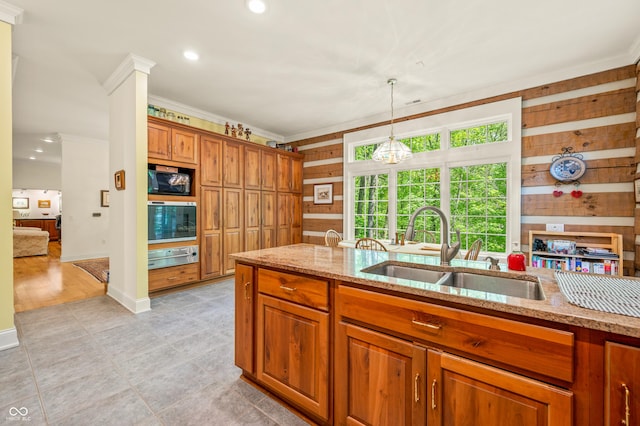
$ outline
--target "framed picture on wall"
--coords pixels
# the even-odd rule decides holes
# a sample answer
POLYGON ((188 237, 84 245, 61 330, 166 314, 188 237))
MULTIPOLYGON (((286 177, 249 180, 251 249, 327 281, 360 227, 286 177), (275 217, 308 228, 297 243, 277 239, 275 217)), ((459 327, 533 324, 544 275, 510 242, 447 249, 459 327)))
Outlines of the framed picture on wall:
POLYGON ((51 208, 51 201, 49 200, 38 200, 38 208, 51 208))
POLYGON ((12 200, 12 207, 15 209, 28 209, 29 207, 29 198, 27 197, 13 197, 12 200))
POLYGON ((314 204, 333 204, 333 184, 321 184, 319 185, 314 185, 314 204))
POLYGON ((114 173, 114 182, 116 190, 124 190, 125 188, 125 170, 121 170, 114 173))

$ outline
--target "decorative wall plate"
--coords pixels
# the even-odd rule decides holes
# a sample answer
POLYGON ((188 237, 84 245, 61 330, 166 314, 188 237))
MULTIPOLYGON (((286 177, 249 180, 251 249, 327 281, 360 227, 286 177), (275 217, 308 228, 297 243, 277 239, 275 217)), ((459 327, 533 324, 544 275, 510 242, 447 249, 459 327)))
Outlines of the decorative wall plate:
POLYGON ((562 148, 564 152, 560 155, 553 158, 550 168, 550 172, 551 176, 560 182, 574 182, 579 180, 584 174, 586 170, 586 164, 583 160, 581 155, 572 153, 572 147, 567 148, 562 148))

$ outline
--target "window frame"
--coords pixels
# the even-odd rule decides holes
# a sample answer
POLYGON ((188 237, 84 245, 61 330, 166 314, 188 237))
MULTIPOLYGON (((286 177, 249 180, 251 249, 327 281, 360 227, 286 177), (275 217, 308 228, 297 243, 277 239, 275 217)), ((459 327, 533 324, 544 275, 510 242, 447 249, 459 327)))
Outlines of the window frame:
POLYGON ((388 138, 390 130, 388 125, 370 128, 344 134, 344 171, 343 228, 346 239, 354 239, 354 199, 355 193, 354 176, 387 173, 389 185, 389 235, 396 235, 397 171, 427 168, 441 168, 441 196, 440 203, 445 214, 450 219, 449 168, 503 162, 507 163, 507 223, 505 252, 509 252, 514 242, 520 242, 521 226, 521 131, 522 98, 518 97, 506 100, 405 121, 394 124, 396 139, 404 139, 410 137, 440 132, 440 150, 414 154, 412 158, 402 163, 394 165, 381 164, 371 160, 355 161, 355 147, 375 143, 380 143, 388 138), (507 140, 503 142, 494 142, 478 145, 450 148, 449 131, 497 122, 507 121, 507 140))

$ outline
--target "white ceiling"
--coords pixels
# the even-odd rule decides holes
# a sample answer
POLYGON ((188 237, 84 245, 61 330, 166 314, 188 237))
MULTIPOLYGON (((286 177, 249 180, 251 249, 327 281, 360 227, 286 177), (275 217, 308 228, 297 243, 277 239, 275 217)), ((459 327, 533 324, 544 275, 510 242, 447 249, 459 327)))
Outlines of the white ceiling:
POLYGON ((23 21, 13 28, 13 50, 18 59, 14 79, 14 158, 21 159, 34 155, 41 161, 59 161, 59 143, 46 144, 40 139, 57 133, 102 140, 108 140, 108 100, 103 84, 130 52, 155 62, 149 78, 149 94, 243 123, 259 134, 261 130, 286 140, 320 134, 360 122, 390 118, 388 77, 399 79, 395 89, 395 109, 424 110, 424 103, 502 93, 512 90, 634 63, 640 54, 640 0, 542 0, 523 2, 508 0, 323 0, 268 0, 268 12, 257 16, 245 9, 244 0, 118 0, 98 1, 76 0, 7 0, 10 4, 24 9, 23 21), (200 60, 194 63, 182 58, 185 48, 199 52, 200 60), (33 152, 40 146, 44 153, 33 152))

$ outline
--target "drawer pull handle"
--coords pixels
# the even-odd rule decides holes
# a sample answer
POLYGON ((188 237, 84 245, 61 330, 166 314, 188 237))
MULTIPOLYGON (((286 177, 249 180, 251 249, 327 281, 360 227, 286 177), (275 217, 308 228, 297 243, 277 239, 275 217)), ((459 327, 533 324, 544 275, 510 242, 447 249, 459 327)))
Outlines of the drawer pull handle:
POLYGON ((436 324, 428 323, 416 320, 412 320, 412 323, 419 326, 426 327, 431 329, 438 330, 442 328, 443 327, 439 324, 436 324))
POLYGON ((436 400, 435 402, 436 394, 436 386, 437 382, 435 378, 432 383, 431 392, 431 397, 432 401, 431 406, 432 410, 435 410, 436 408, 436 400))
POLYGON ((249 294, 248 291, 249 285, 250 287, 251 282, 247 282, 244 284, 245 294, 245 298, 246 300, 250 300, 251 299, 249 294))
POLYGON ((622 424, 629 426, 630 424, 630 392, 629 387, 625 384, 623 382, 622 387, 624 388, 625 394, 625 420, 622 421, 622 424))
POLYGON ((293 288, 282 285, 281 284, 280 289, 290 292, 294 292, 298 289, 297 288, 293 288))
POLYGON ((418 373, 416 373, 414 381, 414 398, 415 402, 419 402, 420 398, 419 387, 419 380, 420 374, 418 373))
POLYGON ((179 278, 177 277, 173 276, 175 277, 169 277, 166 279, 170 281, 171 280, 175 280, 179 278))

